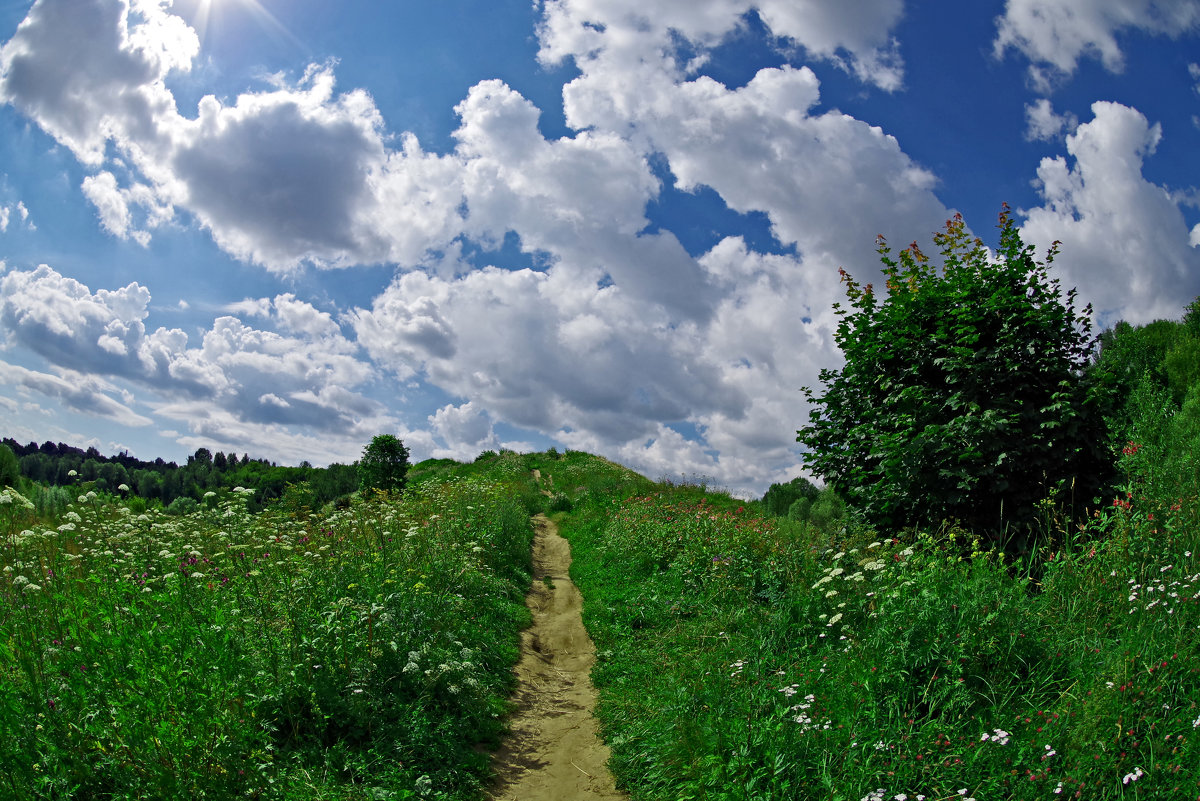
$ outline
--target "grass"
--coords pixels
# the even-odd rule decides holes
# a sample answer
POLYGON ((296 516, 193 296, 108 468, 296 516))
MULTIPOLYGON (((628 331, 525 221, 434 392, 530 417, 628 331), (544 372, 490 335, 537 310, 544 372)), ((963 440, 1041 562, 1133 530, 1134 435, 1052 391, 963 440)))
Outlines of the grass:
POLYGON ((0 765, 0 798, 468 799, 480 797, 488 775, 487 746, 500 737, 530 577, 530 513, 550 512, 573 545, 572 576, 585 595, 584 619, 597 645, 598 712, 619 780, 635 799, 1148 799, 1200 798, 1200 505, 1134 484, 1078 529, 1068 530, 1046 509, 1043 547, 1023 564, 973 547, 967 534, 953 529, 889 537, 834 521, 819 525, 760 515, 759 508, 693 482, 653 482, 596 457, 572 452, 486 454, 470 466, 441 461, 414 465, 407 495, 314 512, 293 504, 251 516, 241 494, 209 498, 191 515, 136 514, 94 493, 29 510, 11 493, 0 507, 0 765))
POLYGON ((9 491, 1 523, 0 633, 0 798, 331 798, 344 799, 475 798, 488 774, 486 747, 501 734, 520 631, 529 618, 522 601, 529 582, 532 528, 510 485, 492 478, 444 479, 419 485, 401 499, 359 500, 342 511, 247 514, 245 493, 208 497, 200 510, 184 517, 138 513, 89 492, 79 495, 53 527, 36 526, 35 512, 9 491))
POLYGON ((601 693, 600 715, 616 773, 637 799, 895 799, 1200 798, 1200 535, 1180 518, 1114 506, 1069 545, 1049 540, 1038 571, 1018 569, 995 553, 972 553, 959 531, 884 540, 857 528, 826 530, 758 516, 727 497, 664 485, 656 491, 603 500, 577 512, 564 527, 575 556, 573 575, 585 597, 585 619, 601 655, 593 677, 601 693))

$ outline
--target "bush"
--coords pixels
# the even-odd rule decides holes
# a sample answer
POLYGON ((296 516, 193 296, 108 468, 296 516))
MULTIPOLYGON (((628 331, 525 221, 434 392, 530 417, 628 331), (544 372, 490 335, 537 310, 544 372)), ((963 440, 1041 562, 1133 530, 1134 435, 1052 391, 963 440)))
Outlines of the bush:
POLYGON ((197 511, 200 505, 194 498, 184 496, 174 499, 166 509, 167 514, 178 515, 188 515, 197 511))
POLYGON ((933 237, 943 259, 940 271, 914 243, 894 260, 881 237, 878 250, 884 265, 886 296, 858 283, 842 270, 851 309, 835 306, 840 319, 835 338, 846 358, 842 370, 822 370, 823 395, 804 388, 812 407, 809 424, 796 439, 808 447, 805 463, 876 525, 893 529, 957 519, 994 539, 1031 529, 1039 501, 1090 500, 1111 476, 1111 459, 1104 447, 1103 394, 1095 377, 1085 372, 1096 344, 1090 337, 1090 308, 1076 312, 1074 289, 1063 295, 1048 270, 1056 248, 1040 263, 1022 241, 1006 210, 1000 217, 1000 246, 994 259, 980 240, 969 238, 961 215, 947 222, 945 231, 933 237))
POLYGON ((773 515, 780 516, 789 515, 791 508, 798 499, 805 498, 811 501, 816 498, 820 490, 804 477, 797 477, 784 484, 772 484, 763 496, 762 501, 767 512, 773 515))

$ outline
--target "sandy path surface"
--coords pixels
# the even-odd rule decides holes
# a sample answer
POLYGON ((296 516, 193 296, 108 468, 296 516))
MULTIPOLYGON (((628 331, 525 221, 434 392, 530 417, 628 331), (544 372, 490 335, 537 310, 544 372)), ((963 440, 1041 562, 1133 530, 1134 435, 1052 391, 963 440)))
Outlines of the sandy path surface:
POLYGON ((592 711, 597 698, 589 676, 596 651, 581 619, 582 598, 569 577, 570 547, 552 522, 540 514, 534 518, 536 529, 534 545, 534 585, 526 599, 534 624, 522 634, 521 657, 516 669, 519 684, 514 697, 518 707, 511 721, 511 733, 495 755, 496 780, 491 796, 494 801, 623 801, 628 797, 617 791, 607 764, 610 749, 601 741, 592 711))

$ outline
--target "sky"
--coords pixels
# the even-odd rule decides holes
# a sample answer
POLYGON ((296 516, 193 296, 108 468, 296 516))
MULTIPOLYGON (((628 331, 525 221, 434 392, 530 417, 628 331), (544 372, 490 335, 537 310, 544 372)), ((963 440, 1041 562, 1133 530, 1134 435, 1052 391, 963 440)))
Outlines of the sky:
POLYGON ((879 273, 876 239, 925 245, 955 212, 990 246, 1002 204, 1011 205, 1024 239, 1041 250, 1062 241, 1052 274, 1094 306, 1096 326, 1178 317, 1200 290, 1200 0, 1017 0, 959 3, 906 0, 393 0, 0 0, 0 435, 182 461, 199 446, 292 464, 352 463, 375 434, 399 435, 416 461, 437 456, 469 461, 485 449, 580 449, 606 456, 654 478, 699 478, 748 498, 803 472, 796 432, 809 418, 802 386, 819 387, 819 370, 842 364, 834 339, 841 267, 864 283, 879 273))

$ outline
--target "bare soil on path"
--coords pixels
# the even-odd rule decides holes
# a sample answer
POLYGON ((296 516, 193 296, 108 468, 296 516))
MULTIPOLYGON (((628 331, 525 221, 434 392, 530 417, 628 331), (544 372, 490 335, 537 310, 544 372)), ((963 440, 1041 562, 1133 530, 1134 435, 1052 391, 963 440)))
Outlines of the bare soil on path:
POLYGON ((595 660, 595 647, 581 620, 582 597, 568 575, 571 559, 569 543, 557 533, 557 526, 543 515, 535 516, 536 535, 533 548, 534 584, 525 601, 533 616, 532 626, 522 633, 521 658, 516 668, 518 686, 514 698, 517 708, 510 721, 511 732, 493 758, 497 775, 490 797, 495 801, 623 801, 628 796, 617 791, 607 764, 610 751, 600 738, 593 712, 597 697, 589 675, 595 660))

